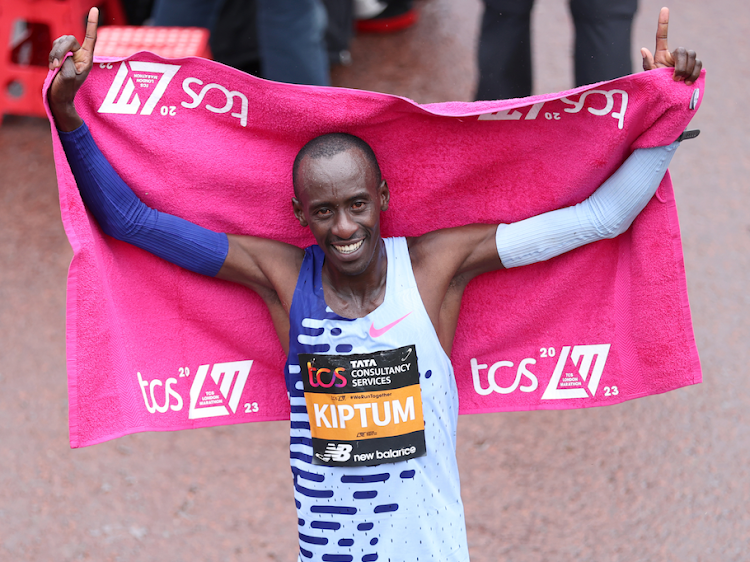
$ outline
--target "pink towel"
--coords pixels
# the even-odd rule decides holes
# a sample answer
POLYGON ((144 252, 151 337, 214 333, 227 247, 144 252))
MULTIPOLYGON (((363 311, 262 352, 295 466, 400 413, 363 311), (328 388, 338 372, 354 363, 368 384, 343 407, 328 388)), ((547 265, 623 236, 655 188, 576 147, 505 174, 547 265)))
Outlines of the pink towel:
MULTIPOLYGON (((77 98, 77 107, 112 166, 148 205, 218 231, 259 235, 306 247, 315 241, 292 217, 291 163, 303 143, 320 134, 334 131, 353 132, 372 145, 391 188, 392 202, 383 219, 383 235, 415 236, 437 228, 480 222, 509 222, 582 201, 636 148, 670 144, 684 130, 703 96, 703 76, 694 86, 673 82, 667 68, 566 92, 506 101, 418 105, 407 99, 372 92, 271 83, 204 59, 165 60, 147 52, 124 59, 99 59, 77 98)), ((168 430, 288 418, 289 409, 282 373, 284 356, 261 298, 243 287, 194 274, 102 234, 84 208, 57 137, 53 131, 62 216, 74 253, 68 280, 67 335, 71 445, 76 448, 143 430, 168 430)), ((452 356, 463 413, 601 406, 701 382, 701 373, 691 325, 676 209, 668 174, 653 199, 624 236, 592 244, 547 262, 479 277, 466 290, 452 356)))

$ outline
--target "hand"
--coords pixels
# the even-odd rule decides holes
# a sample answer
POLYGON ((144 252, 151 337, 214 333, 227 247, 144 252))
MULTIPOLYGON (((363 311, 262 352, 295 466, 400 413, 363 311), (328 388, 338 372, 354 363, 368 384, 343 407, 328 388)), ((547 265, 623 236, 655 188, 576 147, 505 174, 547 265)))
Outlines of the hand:
POLYGON ((81 46, 73 35, 63 36, 55 40, 49 55, 49 67, 51 71, 63 65, 53 81, 48 92, 50 107, 58 129, 65 131, 73 130, 82 124, 82 120, 75 109, 74 100, 76 94, 88 75, 93 65, 94 50, 97 32, 99 12, 97 8, 91 8, 88 17, 84 42, 81 46), (72 52, 72 56, 64 58, 68 52, 72 52))
POLYGON ((668 48, 667 37, 668 33, 669 9, 665 7, 660 10, 656 38, 656 46, 654 55, 646 48, 641 49, 644 70, 651 70, 656 68, 673 67, 674 71, 673 77, 675 81, 683 81, 688 85, 694 83, 699 76, 702 66, 702 62, 696 58, 695 52, 681 47, 670 53, 668 48))

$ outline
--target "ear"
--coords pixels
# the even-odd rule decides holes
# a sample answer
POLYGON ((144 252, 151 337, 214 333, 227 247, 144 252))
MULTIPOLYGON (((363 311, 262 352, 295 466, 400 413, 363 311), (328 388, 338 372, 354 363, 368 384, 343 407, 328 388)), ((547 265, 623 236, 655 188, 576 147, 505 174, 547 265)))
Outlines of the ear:
POLYGON ((390 194, 388 186, 386 181, 382 180, 380 185, 378 189, 378 193, 380 198, 381 206, 381 211, 387 211, 389 204, 390 194))
POLYGON ((299 222, 302 227, 307 227, 308 223, 304 215, 303 209, 301 204, 297 198, 293 197, 292 200, 293 211, 295 216, 299 222))

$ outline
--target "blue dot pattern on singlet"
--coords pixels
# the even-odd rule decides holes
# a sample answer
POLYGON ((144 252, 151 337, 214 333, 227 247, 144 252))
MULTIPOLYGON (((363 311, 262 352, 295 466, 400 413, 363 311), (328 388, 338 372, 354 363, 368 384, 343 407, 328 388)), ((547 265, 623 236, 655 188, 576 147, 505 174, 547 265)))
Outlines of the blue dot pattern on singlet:
POLYGON ((297 510, 301 561, 346 562, 469 561, 455 455, 455 433, 457 406, 455 383, 450 363, 442 349, 418 295, 404 239, 386 239, 388 270, 384 303, 365 318, 349 319, 337 315, 325 305, 321 276, 323 252, 316 246, 307 249, 290 312, 290 349, 285 374, 291 409, 290 456, 297 510), (423 407, 427 456, 373 466, 339 467, 313 464, 311 434, 297 353, 349 354, 367 353, 412 344, 416 345, 423 407), (369 333, 372 325, 383 327, 408 312, 408 317, 375 339, 369 333))

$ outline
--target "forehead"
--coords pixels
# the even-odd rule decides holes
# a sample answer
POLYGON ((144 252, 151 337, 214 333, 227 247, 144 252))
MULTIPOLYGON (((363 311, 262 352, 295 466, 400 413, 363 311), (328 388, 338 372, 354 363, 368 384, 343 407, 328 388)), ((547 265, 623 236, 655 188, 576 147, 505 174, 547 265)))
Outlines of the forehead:
POLYGON ((377 192, 377 184, 376 175, 370 163, 359 148, 353 147, 329 157, 324 156, 316 158, 306 157, 300 162, 299 175, 299 183, 300 191, 299 196, 309 200, 318 198, 339 197, 363 191, 377 192))

